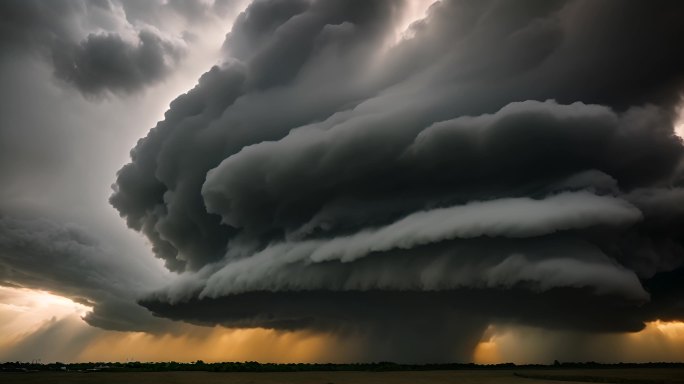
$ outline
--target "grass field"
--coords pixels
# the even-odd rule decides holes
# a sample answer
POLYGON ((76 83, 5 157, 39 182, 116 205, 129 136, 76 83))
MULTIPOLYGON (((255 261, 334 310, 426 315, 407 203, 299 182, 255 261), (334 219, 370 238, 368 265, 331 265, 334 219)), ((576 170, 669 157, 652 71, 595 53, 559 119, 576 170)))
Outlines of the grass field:
POLYGON ((378 384, 542 384, 546 383, 567 384, 583 382, 589 382, 649 384, 684 384, 684 369, 588 369, 566 370, 484 370, 385 372, 293 372, 271 373, 249 372, 241 373, 185 372, 102 372, 90 373, 68 372, 4 373, 0 374, 0 383, 5 384, 23 383, 50 384, 92 383, 117 384, 125 383, 136 384, 188 384, 192 383, 215 384, 378 384), (536 376, 532 378, 516 376, 515 373, 522 375, 536 376), (580 381, 570 381, 577 377, 580 381))

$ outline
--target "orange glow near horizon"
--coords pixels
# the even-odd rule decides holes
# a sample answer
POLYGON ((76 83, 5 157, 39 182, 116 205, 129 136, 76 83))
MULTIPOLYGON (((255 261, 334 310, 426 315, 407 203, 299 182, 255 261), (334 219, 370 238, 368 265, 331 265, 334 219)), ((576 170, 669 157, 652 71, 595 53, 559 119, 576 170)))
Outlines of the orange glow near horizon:
POLYGON ((654 326, 661 332, 665 334, 669 337, 678 338, 684 339, 684 322, 678 321, 663 321, 657 320, 646 325, 654 326))
POLYGON ((480 364, 496 364, 502 362, 502 360, 498 350, 496 342, 492 341, 481 341, 476 347, 473 356, 473 362, 480 364))
MULTIPOLYGON (((628 335, 628 343, 635 346, 630 348, 629 352, 635 359, 638 358, 638 350, 644 350, 659 351, 661 356, 665 355, 670 356, 673 361, 684 361, 684 322, 678 321, 665 321, 658 320, 646 323, 646 327, 642 331, 628 335)), ((662 358, 652 360, 666 360, 662 358)))
MULTIPOLYGON (((157 334, 109 331, 89 326, 82 318, 91 308, 49 292, 22 288, 0 287, 0 361, 29 361, 39 357, 43 362, 58 361, 68 362, 83 361, 173 361, 188 362, 203 360, 207 362, 226 361, 297 362, 352 362, 358 354, 359 340, 344 340, 333 335, 303 331, 287 332, 264 329, 230 329, 222 327, 204 327, 179 323, 179 327, 171 333, 157 334)), ((554 331, 522 326, 490 325, 473 353, 473 363, 492 364, 507 362, 522 363, 549 363, 556 359, 563 361, 638 362, 651 361, 684 361, 684 322, 657 320, 646 324, 641 332, 622 334, 600 334, 554 331)))
POLYGON ((282 363, 309 361, 326 361, 325 357, 332 358, 328 352, 332 343, 327 336, 304 332, 281 332, 264 329, 229 329, 221 327, 208 328, 188 326, 185 334, 171 335, 154 335, 138 332, 117 333, 113 331, 94 341, 78 356, 77 361, 119 361, 124 360, 147 361, 173 361, 190 362, 200 359, 206 362, 235 361, 256 361, 282 363))
POLYGON ((481 364, 492 364, 510 362, 522 364, 529 363, 549 363, 555 359, 570 361, 594 361, 610 363, 617 362, 642 362, 657 361, 684 362, 684 322, 658 320, 645 323, 645 328, 639 332, 611 334, 591 334, 575 332, 556 332, 522 326, 490 326, 473 352, 473 362, 481 364), (568 354, 568 345, 580 351, 581 355, 568 354))
POLYGON ((40 358, 43 362, 60 361, 65 362, 88 361, 170 361, 189 362, 200 360, 208 362, 227 361, 301 362, 352 361, 353 342, 339 340, 329 335, 303 331, 287 332, 264 329, 229 329, 221 326, 209 327, 182 324, 172 333, 153 334, 141 332, 122 332, 105 330, 89 326, 82 318, 91 308, 48 292, 23 288, 0 287, 0 361, 28 361, 40 358))

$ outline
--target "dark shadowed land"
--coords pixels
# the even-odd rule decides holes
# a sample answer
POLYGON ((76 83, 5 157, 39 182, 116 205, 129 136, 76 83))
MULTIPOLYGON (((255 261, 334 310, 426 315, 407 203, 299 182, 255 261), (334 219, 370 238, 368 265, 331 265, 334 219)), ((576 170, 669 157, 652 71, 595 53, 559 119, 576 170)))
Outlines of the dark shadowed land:
POLYGON ((191 383, 270 384, 436 384, 451 383, 474 384, 512 384, 577 383, 586 382, 640 384, 675 384, 684 383, 684 368, 645 368, 617 369, 583 369, 571 370, 551 369, 545 372, 495 369, 489 370, 427 371, 408 371, 374 372, 363 371, 311 372, 162 372, 47 372, 25 373, 0 373, 0 380, 3 384, 24 383, 59 384, 81 383, 121 383, 144 384, 170 383, 177 384, 191 383), (537 375, 536 378, 522 377, 527 375, 537 375))
POLYGON ((678 370, 684 373, 684 363, 666 362, 631 363, 619 363, 611 364, 592 362, 564 362, 554 361, 553 365, 503 363, 495 364, 451 363, 404 364, 385 361, 381 362, 349 363, 260 363, 255 361, 235 362, 218 362, 206 363, 200 359, 192 363, 171 361, 163 362, 141 362, 137 361, 123 362, 92 362, 70 363, 10 362, 0 363, 0 373, 15 372, 41 372, 45 371, 92 372, 156 372, 179 371, 232 372, 305 372, 346 371, 386 372, 403 371, 488 371, 503 370, 536 371, 540 372, 551 371, 563 371, 590 370, 612 372, 632 370, 637 370, 645 372, 653 372, 657 370, 678 370))
POLYGON ((624 364, 570 363, 551 365, 521 365, 509 364, 487 365, 465 364, 443 364, 409 365, 389 363, 354 364, 261 364, 254 362, 205 364, 201 362, 191 364, 175 363, 135 363, 121 363, 45 364, 4 363, 0 372, 0 383, 6 384, 19 383, 130 383, 135 384, 158 383, 200 383, 263 384, 434 384, 442 383, 493 384, 595 383, 642 384, 684 384, 684 364, 668 363, 624 364))

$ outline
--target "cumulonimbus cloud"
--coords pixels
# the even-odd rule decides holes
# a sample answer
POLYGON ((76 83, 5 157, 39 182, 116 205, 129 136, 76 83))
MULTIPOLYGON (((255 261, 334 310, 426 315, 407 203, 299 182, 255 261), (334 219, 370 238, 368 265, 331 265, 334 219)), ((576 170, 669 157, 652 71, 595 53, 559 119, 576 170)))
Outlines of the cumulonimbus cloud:
POLYGON ((645 321, 663 317, 684 319, 674 276, 682 275, 681 214, 667 207, 681 202, 680 162, 684 147, 672 128, 682 89, 684 25, 671 15, 684 15, 684 6, 676 1, 641 2, 529 1, 521 5, 500 1, 445 1, 431 5, 426 17, 412 24, 410 36, 396 43, 391 36, 404 8, 396 2, 293 1, 254 1, 237 20, 225 43, 226 61, 204 74, 195 88, 176 99, 160 123, 131 151, 132 160, 118 174, 111 201, 132 228, 145 234, 169 269, 184 273, 178 281, 141 302, 160 316, 201 323, 368 333, 369 340, 416 333, 389 346, 367 349, 370 355, 406 360, 466 358, 474 341, 467 335, 478 334, 492 318, 558 328, 610 331, 638 330, 645 321), (436 354, 420 355, 429 347, 436 354))

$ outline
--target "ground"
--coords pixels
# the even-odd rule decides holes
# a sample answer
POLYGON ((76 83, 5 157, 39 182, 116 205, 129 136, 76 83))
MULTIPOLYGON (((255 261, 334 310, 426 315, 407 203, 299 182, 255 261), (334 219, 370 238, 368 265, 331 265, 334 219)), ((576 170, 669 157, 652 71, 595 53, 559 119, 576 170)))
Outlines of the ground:
POLYGON ((377 384, 542 384, 546 383, 567 384, 590 381, 595 382, 633 384, 684 384, 684 369, 641 369, 587 369, 565 370, 483 370, 388 372, 293 372, 271 373, 250 372, 242 373, 182 372, 102 372, 90 373, 68 372, 0 373, 0 383, 5 384, 24 383, 57 384, 85 383, 176 384, 194 383, 213 384, 377 384), (515 374, 535 376, 538 378, 528 378, 516 376, 515 374), (563 379, 567 381, 550 380, 551 378, 563 379), (568 381, 574 378, 583 381, 568 381))

